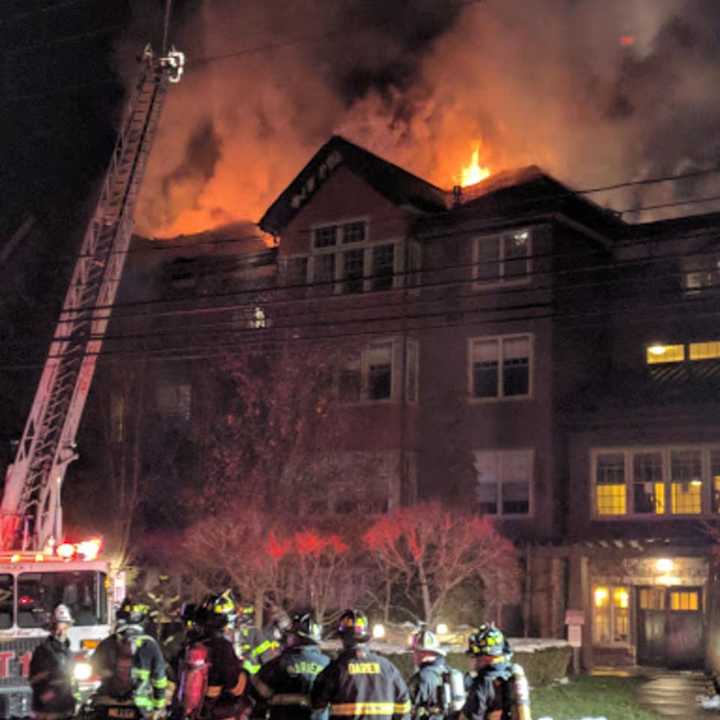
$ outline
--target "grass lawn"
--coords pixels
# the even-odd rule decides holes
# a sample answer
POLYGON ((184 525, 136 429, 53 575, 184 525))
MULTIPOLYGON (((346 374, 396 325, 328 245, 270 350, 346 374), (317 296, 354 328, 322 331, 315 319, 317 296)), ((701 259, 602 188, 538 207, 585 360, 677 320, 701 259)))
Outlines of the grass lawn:
POLYGON ((603 717, 609 720, 659 720, 657 715, 639 707, 635 700, 636 687, 646 681, 638 678, 594 677, 582 676, 565 685, 558 685, 534 689, 531 693, 531 706, 533 720, 548 718, 555 720, 580 720, 584 718, 598 718, 603 717))

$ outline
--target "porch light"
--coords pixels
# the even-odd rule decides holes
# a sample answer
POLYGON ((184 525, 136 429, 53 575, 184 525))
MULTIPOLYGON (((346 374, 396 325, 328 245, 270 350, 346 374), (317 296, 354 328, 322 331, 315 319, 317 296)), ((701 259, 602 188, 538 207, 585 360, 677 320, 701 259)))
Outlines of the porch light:
POLYGON ((448 631, 448 627, 447 624, 443 623, 439 623, 436 628, 437 634, 440 635, 447 635, 448 631))
POLYGON ((660 343, 652 343, 647 349, 650 354, 657 356, 662 356, 667 350, 667 346, 660 343))
POLYGON ((385 637, 386 631, 384 625, 378 623, 373 626, 372 632, 373 638, 377 639, 381 639, 385 637))
POLYGON ((659 558, 656 563, 656 570, 660 573, 670 573, 674 568, 674 564, 673 560, 665 558, 659 558))

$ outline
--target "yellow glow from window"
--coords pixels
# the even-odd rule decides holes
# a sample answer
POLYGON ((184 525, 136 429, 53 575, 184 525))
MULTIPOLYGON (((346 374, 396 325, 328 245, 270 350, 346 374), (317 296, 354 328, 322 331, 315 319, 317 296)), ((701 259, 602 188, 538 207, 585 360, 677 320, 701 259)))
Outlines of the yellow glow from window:
POLYGON ((690 360, 694 361, 720 358, 720 341, 710 341, 706 342, 702 342, 690 343, 689 352, 690 360))
POLYGON ((673 345, 666 345, 655 343, 646 348, 646 360, 647 364, 655 364, 681 362, 685 361, 685 348, 683 344, 673 345))
POLYGON ((594 599, 595 607, 601 608, 602 607, 606 607, 608 603, 609 592, 607 587, 597 587, 594 592, 594 599))
POLYGON ((629 594, 626 588, 619 587, 621 588, 615 588, 613 594, 613 603, 615 607, 622 608, 624 609, 629 607, 629 594))
POLYGON ((663 482, 659 482, 654 484, 654 504, 655 514, 665 514, 665 487, 663 482))
POLYGON ((596 487, 596 504, 598 515, 622 515, 626 514, 626 484, 598 484, 596 487))
POLYGON ((673 591, 671 594, 671 609, 675 611, 697 611, 699 608, 699 604, 698 593, 694 591, 673 591))
POLYGON ((696 482, 692 481, 688 483, 679 483, 673 482, 671 486, 671 502, 673 514, 697 514, 701 513, 702 498, 702 481, 696 482))

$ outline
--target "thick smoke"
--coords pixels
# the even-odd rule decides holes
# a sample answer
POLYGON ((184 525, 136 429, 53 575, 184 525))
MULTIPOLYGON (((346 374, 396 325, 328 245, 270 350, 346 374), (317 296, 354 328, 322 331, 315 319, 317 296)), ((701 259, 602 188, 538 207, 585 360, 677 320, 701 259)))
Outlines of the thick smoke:
MULTIPOLYGON (((161 236, 204 230, 232 219, 256 219, 332 132, 338 132, 443 187, 450 187, 479 140, 484 163, 495 171, 535 163, 571 186, 585 188, 715 165, 720 151, 720 104, 714 98, 720 79, 720 5, 714 0, 483 0, 409 0, 394 2, 378 0, 245 0, 203 0, 174 39, 188 54, 187 72, 180 86, 171 88, 138 212, 140 228, 161 236)), ((714 175, 704 179, 594 197, 618 209, 719 192, 714 175)), ((673 214, 710 207, 674 208, 673 214)))

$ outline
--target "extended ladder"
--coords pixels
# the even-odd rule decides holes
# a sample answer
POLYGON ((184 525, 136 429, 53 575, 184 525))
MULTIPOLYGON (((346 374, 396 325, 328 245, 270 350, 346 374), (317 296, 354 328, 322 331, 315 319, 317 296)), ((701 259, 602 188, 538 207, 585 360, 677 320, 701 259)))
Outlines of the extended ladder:
POLYGON ((75 439, 116 295, 132 233, 134 208, 162 108, 168 82, 177 82, 182 74, 184 55, 172 50, 166 58, 156 59, 148 46, 143 55, 141 73, 129 101, 93 216, 86 230, 80 252, 14 463, 8 467, 0 513, 0 541, 3 547, 42 550, 50 543, 62 541, 61 488, 67 465, 76 458, 75 439))

